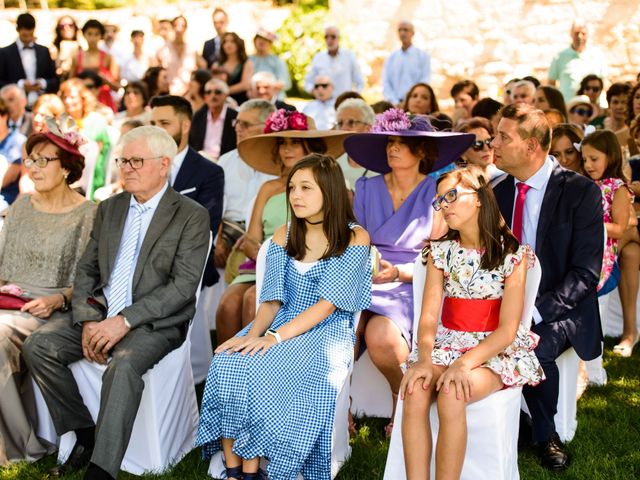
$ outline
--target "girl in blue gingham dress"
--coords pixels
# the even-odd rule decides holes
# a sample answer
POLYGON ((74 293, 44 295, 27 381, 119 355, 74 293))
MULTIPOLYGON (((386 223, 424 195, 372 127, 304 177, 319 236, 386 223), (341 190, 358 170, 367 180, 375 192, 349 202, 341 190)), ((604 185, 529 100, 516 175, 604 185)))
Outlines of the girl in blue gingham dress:
MULTIPOLYGON (((314 238, 324 238, 323 225, 339 217, 351 220, 353 215, 331 215, 322 208, 323 201, 305 198, 304 182, 312 183, 316 169, 327 169, 337 178, 331 185, 314 186, 335 203, 335 189, 341 184, 348 207, 347 193, 341 171, 333 159, 320 155, 312 155, 298 163, 289 176, 288 193, 294 216, 291 227, 283 227, 275 233, 266 255, 266 271, 256 319, 235 337, 219 347, 209 370, 203 400, 197 444, 203 446, 203 454, 206 459, 219 450, 224 449, 228 477, 252 479, 260 457, 268 458, 267 474, 270 479, 293 480, 301 472, 306 480, 331 479, 331 450, 333 421, 336 399, 347 377, 353 357, 354 337, 354 313, 370 306, 371 268, 369 258, 368 235, 359 226, 343 224, 347 242, 340 254, 331 256, 313 255, 314 238), (288 233, 306 222, 302 244, 308 247, 296 259, 289 254, 293 236, 288 233)), ((320 245, 320 253, 330 251, 329 240, 320 245)))

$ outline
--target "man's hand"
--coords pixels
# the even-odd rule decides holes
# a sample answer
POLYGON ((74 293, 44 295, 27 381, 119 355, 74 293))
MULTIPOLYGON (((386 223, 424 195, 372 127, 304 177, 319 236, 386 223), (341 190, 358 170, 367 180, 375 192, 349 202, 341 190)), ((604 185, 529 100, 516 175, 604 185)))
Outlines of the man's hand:
POLYGON ((227 259, 230 251, 224 243, 225 242, 217 242, 215 246, 214 253, 214 263, 217 268, 225 269, 227 259))
POLYGON ((108 318, 100 322, 86 322, 83 325, 83 352, 86 358, 99 363, 106 364, 106 360, 109 352, 130 330, 125 324, 123 315, 116 315, 118 316, 108 318), (87 323, 96 324, 89 327, 90 332, 87 332, 87 337, 86 348, 88 355, 85 352, 85 330, 87 323))

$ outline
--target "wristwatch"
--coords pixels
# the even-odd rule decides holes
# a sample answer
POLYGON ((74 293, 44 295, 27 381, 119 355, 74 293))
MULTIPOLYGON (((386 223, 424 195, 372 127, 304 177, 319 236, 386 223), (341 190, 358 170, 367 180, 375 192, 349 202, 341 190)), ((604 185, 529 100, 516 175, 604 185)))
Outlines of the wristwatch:
POLYGON ((70 302, 67 299, 65 294, 64 293, 60 293, 63 298, 63 302, 61 308, 60 306, 60 311, 63 312, 67 312, 70 310, 71 306, 70 302))
POLYGON ((276 330, 272 329, 268 329, 265 333, 265 337, 267 335, 273 336, 276 340, 277 344, 278 344, 282 343, 282 339, 280 335, 276 330))

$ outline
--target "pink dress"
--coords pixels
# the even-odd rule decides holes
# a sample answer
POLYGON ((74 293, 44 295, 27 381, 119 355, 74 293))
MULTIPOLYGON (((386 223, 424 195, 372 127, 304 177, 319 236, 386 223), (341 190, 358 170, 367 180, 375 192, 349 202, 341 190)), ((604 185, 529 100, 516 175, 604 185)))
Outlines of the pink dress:
MULTIPOLYGON (((595 182, 600 188, 602 195, 602 203, 604 214, 604 223, 610 223, 613 221, 612 216, 612 207, 614 196, 617 191, 620 187, 625 186, 625 182, 617 178, 606 178, 595 182)), ((597 289, 600 290, 608 280, 610 276, 617 258, 618 250, 618 239, 607 237, 604 251, 602 267, 599 283, 597 289)))
MULTIPOLYGON (((530 266, 535 262, 535 256, 529 246, 520 246, 516 253, 507 255, 502 265, 492 271, 480 268, 482 251, 462 247, 456 239, 445 241, 433 241, 428 248, 432 257, 434 266, 444 272, 444 296, 456 299, 479 300, 498 300, 502 298, 505 280, 522 261, 527 261, 530 266)), ((536 385, 546 377, 533 350, 537 346, 539 338, 528 326, 520 323, 514 342, 502 352, 486 361, 482 366, 490 369, 500 376, 504 386, 536 385)), ((493 331, 467 331, 445 327, 440 321, 436 334, 432 355, 433 364, 448 366, 468 351, 474 348, 493 331)), ((409 359, 409 363, 417 361, 419 351, 415 348, 409 359)))

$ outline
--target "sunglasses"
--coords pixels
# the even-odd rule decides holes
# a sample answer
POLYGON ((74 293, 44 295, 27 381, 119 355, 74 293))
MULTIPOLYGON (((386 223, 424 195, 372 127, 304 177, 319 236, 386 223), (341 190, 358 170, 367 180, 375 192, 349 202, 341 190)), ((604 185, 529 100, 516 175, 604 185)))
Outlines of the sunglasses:
POLYGON ((435 211, 440 211, 442 208, 442 204, 445 203, 449 204, 453 203, 457 200, 459 196, 471 194, 475 194, 478 193, 474 191, 468 192, 458 192, 456 188, 453 188, 440 196, 436 196, 432 204, 435 211))
POLYGON ((491 143, 493 140, 493 138, 489 138, 485 140, 478 140, 474 141, 471 147, 474 151, 478 152, 483 150, 485 145, 490 149, 492 148, 491 143))
POLYGON ((314 85, 314 89, 323 88, 327 88, 332 84, 326 83, 318 83, 314 85))
POLYGON ((571 110, 571 113, 573 113, 583 117, 591 117, 593 113, 594 112, 590 109, 580 108, 576 108, 571 110))
POLYGON ((587 91, 595 92, 599 92, 601 89, 601 87, 595 86, 586 86, 584 89, 585 93, 587 91))
POLYGON ((205 95, 209 95, 213 93, 216 95, 220 95, 224 93, 226 93, 219 89, 217 89, 209 90, 209 89, 204 91, 205 95))
POLYGON ((333 34, 328 34, 323 38, 328 39, 334 39, 338 38, 338 36, 333 34))

